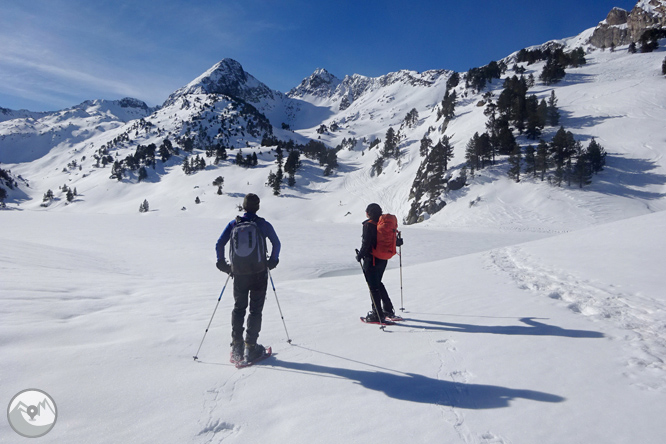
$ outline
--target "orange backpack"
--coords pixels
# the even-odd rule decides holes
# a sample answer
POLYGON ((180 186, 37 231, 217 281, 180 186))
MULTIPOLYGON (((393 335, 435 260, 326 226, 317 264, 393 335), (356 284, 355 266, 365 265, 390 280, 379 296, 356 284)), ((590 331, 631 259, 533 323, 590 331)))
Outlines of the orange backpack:
POLYGON ((372 255, 377 258, 387 260, 392 258, 396 253, 396 241, 398 233, 399 233, 397 229, 398 225, 396 216, 391 214, 382 214, 377 223, 377 245, 372 251, 372 255))

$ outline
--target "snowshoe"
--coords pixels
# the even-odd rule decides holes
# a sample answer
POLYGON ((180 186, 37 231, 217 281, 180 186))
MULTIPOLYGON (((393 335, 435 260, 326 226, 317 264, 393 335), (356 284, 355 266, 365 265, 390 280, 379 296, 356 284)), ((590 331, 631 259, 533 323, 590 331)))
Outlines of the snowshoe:
POLYGON ((365 317, 360 317, 361 321, 365 323, 371 324, 382 325, 390 325, 393 323, 390 321, 385 320, 387 319, 380 319, 374 311, 370 311, 365 317))
POLYGON ((243 361, 244 357, 244 344, 241 340, 240 342, 232 342, 231 346, 230 359, 230 363, 236 364, 243 361))
POLYGON ((271 356, 272 354, 272 347, 265 348, 264 346, 258 344, 251 347, 245 347, 245 355, 243 359, 235 364, 236 368, 242 368, 250 366, 271 356))

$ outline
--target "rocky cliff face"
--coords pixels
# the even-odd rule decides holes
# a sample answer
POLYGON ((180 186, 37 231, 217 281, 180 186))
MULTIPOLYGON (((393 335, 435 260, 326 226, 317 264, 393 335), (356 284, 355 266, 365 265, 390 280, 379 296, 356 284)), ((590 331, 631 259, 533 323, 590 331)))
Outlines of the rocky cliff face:
POLYGON ((649 28, 666 26, 666 0, 640 0, 632 10, 628 12, 620 8, 613 8, 608 15, 607 18, 598 25, 589 41, 590 44, 600 48, 625 45, 634 42, 638 42, 642 34, 649 28))

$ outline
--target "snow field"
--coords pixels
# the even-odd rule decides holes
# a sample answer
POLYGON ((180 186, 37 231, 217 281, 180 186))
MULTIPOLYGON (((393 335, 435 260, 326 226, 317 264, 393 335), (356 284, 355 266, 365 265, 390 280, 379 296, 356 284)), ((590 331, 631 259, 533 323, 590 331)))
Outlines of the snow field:
MULTIPOLYGON (((370 307, 367 289, 350 251, 360 240, 360 225, 332 225, 335 236, 321 237, 321 222, 274 222, 285 249, 273 277, 292 345, 288 344, 273 292, 269 286, 260 342, 273 346, 275 356, 255 367, 237 371, 228 361, 232 280, 226 289, 198 357, 201 362, 192 361, 225 280, 214 267, 213 245, 227 220, 135 215, 91 215, 24 211, 3 213, 3 223, 14 236, 3 235, 2 267, 0 341, 3 350, 1 399, 8 399, 25 386, 40 386, 56 399, 60 418, 44 442, 156 442, 311 442, 400 441, 482 443, 581 442, 660 442, 662 400, 666 377, 663 371, 664 303, 659 287, 661 241, 653 242, 666 220, 662 213, 547 238, 542 233, 481 230, 459 234, 437 229, 406 228, 403 268, 404 323, 384 330, 357 321, 370 307), (638 312, 640 321, 630 325, 601 313, 614 311, 616 302, 603 294, 614 288, 621 292, 628 316, 638 312), (612 244, 603 241, 631 227, 633 234, 612 244), (572 303, 595 309, 573 310, 572 303)), ((396 308, 400 307, 400 278, 395 258, 384 279, 396 308)), ((0 423, 0 442, 12 442, 12 432, 6 423, 0 423)))

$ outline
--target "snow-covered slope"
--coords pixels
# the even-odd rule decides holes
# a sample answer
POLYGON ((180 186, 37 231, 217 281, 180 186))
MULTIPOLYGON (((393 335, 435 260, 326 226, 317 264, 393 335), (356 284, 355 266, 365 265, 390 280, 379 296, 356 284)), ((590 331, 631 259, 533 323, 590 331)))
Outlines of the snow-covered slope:
MULTIPOLYGON (((356 320, 370 309, 366 286, 354 256, 367 203, 374 202, 403 219, 410 210, 410 191, 422 158, 419 152, 420 138, 450 136, 455 151, 449 174, 460 175, 469 138, 485 129, 483 93, 498 95, 511 70, 477 94, 460 83, 455 117, 445 124, 437 112, 452 71, 401 71, 376 78, 352 75, 341 80, 321 68, 286 95, 271 90, 227 58, 169 97, 161 108, 153 111, 135 101, 95 101, 52 114, 0 110, 8 118, 0 123, 0 167, 13 185, 0 216, 0 351, 0 402, 27 388, 40 388, 55 398, 59 411, 57 424, 42 442, 306 443, 377 442, 523 443, 662 443, 666 385, 666 301, 664 297, 663 252, 666 248, 666 145, 664 138, 666 91, 661 66, 665 53, 628 54, 626 46, 607 52, 585 46, 594 30, 589 30, 558 42, 569 50, 584 45, 587 62, 553 86, 538 82, 528 91, 540 100, 556 92, 562 125, 584 144, 594 137, 608 152, 607 165, 586 188, 558 187, 524 176, 519 183, 508 179, 506 158, 468 178, 467 186, 440 196, 448 205, 419 224, 401 228, 406 242, 400 258, 391 259, 384 281, 396 307, 403 307, 406 321, 383 332, 356 320), (272 273, 276 288, 269 290, 260 340, 277 354, 262 365, 238 371, 228 363, 231 280, 225 290, 196 364, 193 359, 226 279, 215 267, 214 243, 249 191, 262 199, 260 214, 272 222, 283 244, 279 265, 272 273), (283 185, 279 197, 265 185, 269 172, 277 170, 275 145, 260 143, 267 137, 304 145, 313 139, 337 148, 338 167, 327 177, 318 160, 302 157, 294 186, 283 185), (381 175, 371 171, 382 144, 371 149, 372 140, 384 139, 389 127, 400 133, 400 158, 386 161, 381 175), (135 169, 110 179, 113 164, 168 144, 179 149, 149 157, 142 180, 135 169), (197 156, 207 161, 203 170, 187 175, 182 163, 197 156), (257 155, 258 165, 244 168, 233 163, 237 153, 257 155), (214 163, 214 152, 223 146, 230 158, 214 163), (408 124, 404 117, 414 109, 419 118, 408 124), (42 206, 45 191, 52 190, 55 198, 42 206), (139 214, 142 201, 149 201, 150 212, 139 214), (212 183, 223 176, 223 195, 212 183), (78 191, 68 203, 65 189, 78 191)), ((0 421, 0 443, 18 439, 5 421, 0 421)), ((520 65, 537 79, 545 62, 520 65)), ((545 127, 548 141, 559 128, 545 127)), ((535 142, 518 135, 522 147, 535 142)), ((516 53, 504 59, 511 69, 516 53)))
MULTIPOLYGON (((396 307, 404 307, 405 322, 384 331, 357 321, 370 308, 365 283, 352 254, 360 239, 360 214, 352 225, 293 220, 280 200, 265 199, 260 212, 271 218, 284 245, 280 264, 272 273, 285 324, 269 289, 260 341, 273 347, 275 356, 261 365, 239 371, 228 363, 232 282, 228 283, 200 351, 198 363, 193 361, 226 279, 214 266, 214 242, 233 212, 230 208, 216 217, 170 217, 160 212, 114 215, 24 211, 3 213, 0 258, 0 346, 2 350, 0 398, 6 402, 22 389, 39 387, 56 399, 59 420, 42 442, 167 442, 171 443, 254 442, 326 443, 357 442, 538 443, 591 442, 658 444, 664 439, 666 306, 663 290, 664 212, 540 239, 544 232, 405 227, 402 278, 394 258, 384 279, 396 307)), ((0 443, 17 442, 14 433, 5 420, 0 423, 0 443)))
POLYGON ((53 150, 59 151, 68 150, 80 143, 84 142, 130 121, 148 116, 154 111, 143 102, 129 97, 118 101, 97 100, 87 101, 68 109, 50 113, 33 113, 21 111, 3 113, 0 109, 0 116, 12 116, 7 120, 0 118, 0 163, 25 163, 41 159, 53 150))

